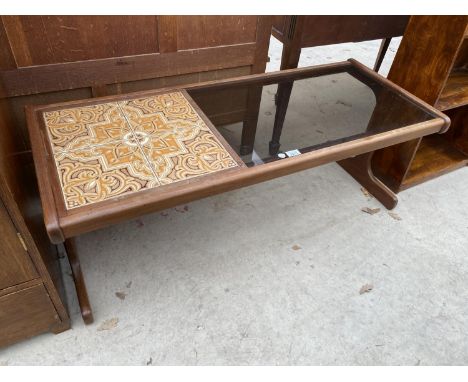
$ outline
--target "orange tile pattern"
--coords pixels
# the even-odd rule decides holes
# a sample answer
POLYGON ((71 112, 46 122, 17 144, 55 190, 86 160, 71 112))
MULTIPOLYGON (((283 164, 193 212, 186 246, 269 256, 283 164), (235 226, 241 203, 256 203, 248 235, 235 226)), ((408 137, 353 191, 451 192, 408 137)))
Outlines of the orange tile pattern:
POLYGON ((239 166, 202 119, 182 92, 173 92, 144 98, 50 111, 43 114, 59 177, 66 208, 70 209, 141 191, 239 166))

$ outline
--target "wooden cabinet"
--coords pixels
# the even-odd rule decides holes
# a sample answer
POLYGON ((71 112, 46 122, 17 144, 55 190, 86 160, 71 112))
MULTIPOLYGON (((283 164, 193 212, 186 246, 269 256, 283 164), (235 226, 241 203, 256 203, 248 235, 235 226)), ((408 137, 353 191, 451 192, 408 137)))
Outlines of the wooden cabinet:
POLYGON ((56 247, 50 244, 43 225, 33 170, 26 159, 29 154, 21 149, 21 143, 17 135, 17 126, 12 121, 8 100, 2 97, 2 88, 0 83, 0 253, 0 348, 21 340, 46 331, 59 332, 69 328, 69 318, 63 302, 62 281, 56 247))
POLYGON ((394 191, 398 192, 464 166, 468 163, 468 16, 412 16, 388 76, 389 79, 445 113, 449 116, 452 122, 448 132, 440 135, 436 134, 378 151, 373 155, 372 166, 375 174, 394 191))
MULTIPOLYGON (((62 317, 58 312, 46 287, 47 283, 52 294, 56 293, 55 289, 49 281, 42 278, 30 256, 28 247, 22 234, 15 224, 4 203, 0 199, 0 235, 2 242, 0 249, 0 346, 4 346, 46 331, 59 332, 69 327, 68 318, 63 306, 58 299, 58 308, 62 310, 62 317)), ((38 266, 45 266, 43 262, 38 266)))
POLYGON ((0 346, 4 346, 30 337, 46 331, 61 332, 61 320, 42 282, 38 282, 37 284, 29 285, 23 289, 0 296, 0 346))
POLYGON ((21 234, 15 228, 9 216, 3 203, 0 200, 0 235, 1 239, 0 254, 0 290, 7 288, 10 286, 20 284, 29 281, 38 277, 38 274, 29 256, 21 234))

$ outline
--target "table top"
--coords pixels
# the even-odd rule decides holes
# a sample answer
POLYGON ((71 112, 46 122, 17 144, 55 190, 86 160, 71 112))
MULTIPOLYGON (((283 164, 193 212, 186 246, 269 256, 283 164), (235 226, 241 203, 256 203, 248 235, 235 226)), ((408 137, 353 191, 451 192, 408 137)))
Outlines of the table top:
POLYGON ((230 147, 220 138, 215 129, 211 129, 195 109, 192 101, 185 91, 176 91, 146 97, 128 100, 57 109, 43 113, 44 122, 53 154, 66 209, 71 209, 100 202, 109 199, 148 189, 152 189, 185 180, 240 166, 230 153, 230 147))
POLYGON ((264 181, 330 162, 337 161, 447 129, 450 122, 446 116, 357 62, 351 60, 341 63, 248 76, 189 85, 177 88, 155 90, 47 105, 26 107, 26 114, 44 214, 45 225, 52 242, 57 243, 74 236, 147 213, 161 210, 208 196, 264 181), (293 88, 282 129, 280 152, 271 154, 268 149, 275 118, 274 95, 279 84, 293 88), (243 121, 257 130, 251 154, 240 156, 239 150, 243 121))

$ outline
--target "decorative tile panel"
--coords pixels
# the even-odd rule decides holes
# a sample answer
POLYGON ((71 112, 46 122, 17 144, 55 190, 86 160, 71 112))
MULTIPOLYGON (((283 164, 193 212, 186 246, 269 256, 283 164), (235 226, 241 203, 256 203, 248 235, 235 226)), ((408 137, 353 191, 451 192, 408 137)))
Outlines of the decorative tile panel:
POLYGON ((168 184, 237 166, 237 164, 213 134, 181 92, 177 92, 141 99, 131 100, 121 105, 135 134, 139 134, 141 138, 139 142, 142 149, 155 172, 161 184, 168 184))
POLYGON ((144 98, 44 112, 43 116, 51 145, 66 207, 70 209, 95 203, 112 198, 209 174, 239 166, 199 115, 182 92, 173 92, 144 98))
POLYGON ((107 103, 105 104, 93 105, 52 111, 44 113, 44 119, 46 124, 49 137, 54 153, 59 153, 63 151, 68 151, 121 140, 126 136, 131 134, 131 130, 121 112, 118 103, 107 103))

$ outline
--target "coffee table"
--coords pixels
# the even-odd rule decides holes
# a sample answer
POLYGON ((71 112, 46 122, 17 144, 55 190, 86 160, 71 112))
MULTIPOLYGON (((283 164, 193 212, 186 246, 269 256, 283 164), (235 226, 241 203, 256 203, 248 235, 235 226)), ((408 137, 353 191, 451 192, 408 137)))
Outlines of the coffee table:
POLYGON ((361 154, 426 135, 445 132, 451 122, 445 115, 354 60, 340 63, 254 75, 177 87, 47 105, 26 107, 26 112, 46 228, 52 243, 64 243, 71 264, 82 315, 86 324, 93 321, 92 312, 73 238, 81 234, 145 214, 169 208, 205 197, 261 182, 334 161, 350 166, 363 167, 362 181, 389 208, 396 206, 396 196, 374 177, 360 160, 361 154), (248 107, 233 112, 232 106, 239 97, 257 99, 261 97, 260 109, 254 112, 248 107), (287 103, 274 106, 274 95, 279 84, 290 88, 287 103), (272 152, 269 143, 273 130, 278 144, 272 152))

